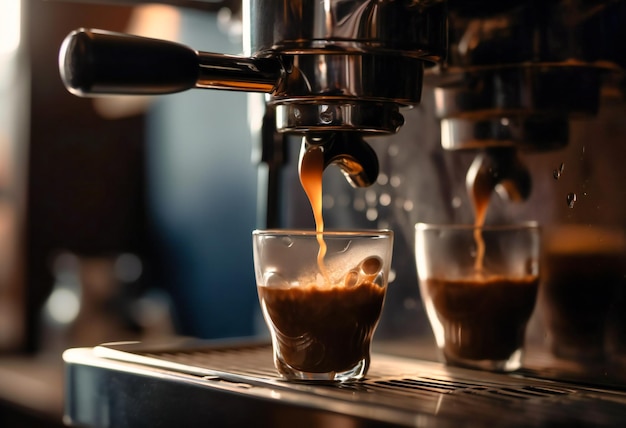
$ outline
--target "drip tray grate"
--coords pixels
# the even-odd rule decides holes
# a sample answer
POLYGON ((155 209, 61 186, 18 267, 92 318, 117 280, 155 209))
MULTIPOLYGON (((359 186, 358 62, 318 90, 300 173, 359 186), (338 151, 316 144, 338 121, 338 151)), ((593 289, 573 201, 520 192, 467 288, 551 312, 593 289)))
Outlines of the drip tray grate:
POLYGON ((465 425, 504 424, 508 426, 543 426, 557 424, 561 426, 614 426, 626 423, 626 392, 526 377, 519 374, 501 374, 449 367, 438 363, 378 354, 374 354, 368 377, 361 382, 342 384, 322 384, 302 382, 287 382, 280 379, 274 370, 271 349, 268 344, 251 344, 219 346, 193 342, 182 342, 170 348, 150 347, 144 344, 106 344, 93 349, 99 358, 132 363, 196 377, 210 386, 216 382, 228 382, 239 387, 243 394, 255 394, 260 398, 281 393, 282 400, 291 400, 295 406, 325 408, 348 415, 373 418, 379 421, 401 426, 415 426, 426 418, 436 418, 438 422, 449 421, 451 427, 461 422, 465 425))

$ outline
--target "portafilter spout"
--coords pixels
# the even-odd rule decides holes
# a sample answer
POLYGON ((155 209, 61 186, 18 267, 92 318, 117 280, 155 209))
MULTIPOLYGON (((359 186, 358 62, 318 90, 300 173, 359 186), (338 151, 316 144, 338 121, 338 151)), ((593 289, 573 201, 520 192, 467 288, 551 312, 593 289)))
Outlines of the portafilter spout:
POLYGON ((378 159, 376 153, 363 139, 358 133, 344 132, 335 132, 319 137, 313 136, 303 137, 302 142, 300 156, 301 157, 313 146, 321 147, 323 157, 323 165, 324 169, 333 164, 338 166, 341 170, 350 184, 354 187, 366 187, 375 183, 378 176, 379 168, 378 159))
POLYGON ((530 196, 532 188, 532 180, 527 167, 519 158, 517 152, 514 148, 505 148, 499 147, 485 150, 477 154, 466 175, 466 187, 470 195, 478 195, 481 199, 486 198, 495 190, 501 198, 514 202, 524 201, 530 196))

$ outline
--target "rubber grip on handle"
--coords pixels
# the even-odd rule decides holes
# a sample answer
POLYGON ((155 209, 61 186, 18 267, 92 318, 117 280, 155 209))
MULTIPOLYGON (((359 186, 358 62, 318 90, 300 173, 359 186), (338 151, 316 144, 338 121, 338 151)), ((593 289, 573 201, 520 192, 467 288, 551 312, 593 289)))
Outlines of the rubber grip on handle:
POLYGON ((75 95, 86 96, 101 94, 113 94, 144 95, 173 93, 195 88, 199 73, 198 53, 187 46, 172 42, 100 30, 80 28, 67 35, 61 47, 59 55, 59 66, 62 79, 67 89, 75 95))

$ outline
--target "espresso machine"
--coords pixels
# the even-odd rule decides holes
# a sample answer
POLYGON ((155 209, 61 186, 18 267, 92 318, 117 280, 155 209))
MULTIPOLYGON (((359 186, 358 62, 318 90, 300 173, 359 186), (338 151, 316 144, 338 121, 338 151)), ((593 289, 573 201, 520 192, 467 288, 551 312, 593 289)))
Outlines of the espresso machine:
POLYGON ((624 135, 626 47, 620 41, 625 40, 626 1, 454 1, 450 0, 362 1, 346 0, 306 1, 244 0, 242 6, 244 54, 240 56, 201 52, 180 44, 94 29, 78 29, 66 37, 59 55, 60 75, 69 91, 79 96, 128 95, 162 95, 196 88, 264 93, 260 154, 256 158, 262 164, 261 227, 310 227, 297 176, 298 150, 320 145, 324 154, 325 175, 325 220, 329 227, 391 228, 396 231, 393 272, 370 375, 358 385, 318 385, 280 382, 272 368, 271 349, 263 339, 210 342, 184 338, 164 343, 120 343, 66 350, 66 415, 68 423, 87 426, 190 425, 212 422, 229 426, 257 424, 276 426, 444 426, 497 424, 511 426, 541 426, 545 425, 614 426, 626 421, 626 237, 626 199, 623 192, 624 135), (444 366, 434 356, 434 343, 419 296, 414 262, 413 229, 416 222, 473 223, 471 194, 477 182, 487 183, 492 196, 486 222, 540 221, 545 231, 545 262, 548 269, 575 272, 568 279, 573 289, 543 286, 527 334, 527 354, 523 369, 508 375, 444 366), (574 283, 584 277, 590 284, 574 283))

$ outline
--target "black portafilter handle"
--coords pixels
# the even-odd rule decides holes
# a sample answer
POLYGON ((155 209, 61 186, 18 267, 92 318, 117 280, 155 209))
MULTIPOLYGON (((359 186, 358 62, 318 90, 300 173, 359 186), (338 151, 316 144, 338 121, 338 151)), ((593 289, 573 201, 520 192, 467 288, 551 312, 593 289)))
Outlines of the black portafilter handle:
POLYGON ((194 88, 220 89, 253 92, 273 92, 281 82, 285 70, 279 60, 274 58, 249 58, 229 55, 199 52, 179 43, 101 30, 81 28, 71 32, 62 43, 59 55, 59 65, 61 77, 67 89, 75 95, 84 96, 109 94, 128 95, 155 95, 179 92, 194 88))

